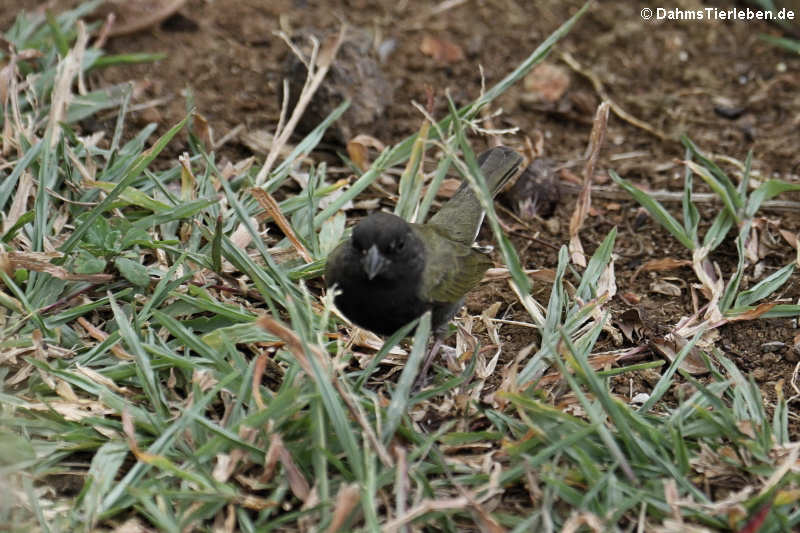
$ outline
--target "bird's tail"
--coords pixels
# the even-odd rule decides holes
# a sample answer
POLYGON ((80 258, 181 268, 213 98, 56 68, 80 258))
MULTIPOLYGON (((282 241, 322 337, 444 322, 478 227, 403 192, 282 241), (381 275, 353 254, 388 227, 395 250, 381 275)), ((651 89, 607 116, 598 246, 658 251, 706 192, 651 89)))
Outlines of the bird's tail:
MULTIPOLYGON (((468 183, 464 182, 449 200, 429 219, 428 224, 438 226, 451 239, 469 246, 473 243, 476 237, 484 216, 484 212, 477 197, 468 183)), ((504 146, 499 146, 490 149, 480 154, 477 159, 489 190, 493 198, 499 193, 511 177, 515 175, 522 161, 522 156, 512 149, 504 146)))

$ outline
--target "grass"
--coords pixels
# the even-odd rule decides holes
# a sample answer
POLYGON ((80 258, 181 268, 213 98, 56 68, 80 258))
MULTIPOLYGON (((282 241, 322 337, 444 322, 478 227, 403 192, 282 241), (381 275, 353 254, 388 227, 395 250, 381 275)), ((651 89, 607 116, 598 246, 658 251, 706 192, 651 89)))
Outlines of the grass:
MULTIPOLYGON (((99 92, 92 98, 67 98, 81 72, 118 61, 86 46, 79 20, 92 6, 42 20, 21 17, 6 37, 19 50, 39 49, 41 57, 16 59, 20 71, 3 114, 4 146, 0 199, 3 212, 0 306, 0 522, 13 531, 101 531, 128 523, 169 531, 209 531, 216 527, 242 531, 410 531, 412 527, 446 531, 624 531, 689 530, 689 526, 720 530, 792 531, 800 522, 795 465, 800 448, 789 437, 787 400, 780 396, 770 417, 757 387, 722 353, 711 353, 710 378, 700 383, 680 367, 705 329, 700 328, 663 373, 645 404, 634 404, 609 392, 612 376, 654 366, 651 362, 607 369, 595 347, 610 319, 609 303, 616 231, 611 231, 581 271, 570 264, 566 246, 561 251, 547 308, 536 303, 514 247, 502 231, 465 134, 480 109, 521 78, 581 16, 577 13, 493 89, 440 121, 426 120, 418 135, 389 148, 340 195, 323 207, 322 200, 343 186, 328 181, 325 165, 303 167, 309 176, 307 189, 274 205, 253 186, 269 193, 279 189, 346 106, 337 110, 261 180, 256 168, 221 169, 195 133, 191 114, 151 143, 154 128, 149 126, 123 143, 128 93, 99 92), (444 153, 435 180, 453 167, 477 190, 519 298, 539 331, 539 343, 495 370, 503 379, 490 397, 484 389, 492 364, 476 338, 459 331, 457 341, 473 347, 460 367, 439 367, 432 387, 415 393, 412 386, 431 329, 428 315, 390 338, 371 360, 363 364, 317 282, 327 252, 347 233, 341 208, 390 167, 407 163, 399 214, 424 218, 433 197, 422 195, 419 161, 433 144, 444 153), (104 143, 78 136, 74 121, 102 110, 119 108, 116 130, 104 143), (150 166, 181 130, 189 133, 189 156, 163 171, 150 166), (294 238, 266 241, 252 217, 265 213, 294 238), (674 405, 658 401, 679 376, 695 388, 674 405), (408 354, 395 378, 384 362, 409 333, 408 354), (556 375, 571 399, 559 406, 552 405, 545 379, 556 375), (721 480, 737 480, 724 489, 721 480)), ((618 176, 613 177, 654 214, 704 264, 736 222, 746 229, 763 199, 787 188, 771 181, 749 193, 746 177, 738 187, 689 141, 683 223, 618 176), (692 175, 699 174, 724 201, 723 212, 700 243, 698 214, 691 201, 692 175)), ((751 312, 785 282, 789 266, 746 290, 740 288, 748 232, 737 235, 741 261, 722 291, 717 280, 707 279, 723 317, 751 312)))
POLYGON ((751 305, 771 296, 786 283, 794 269, 794 263, 790 263, 745 291, 739 290, 745 267, 758 260, 746 247, 759 235, 752 225, 762 202, 783 193, 800 190, 800 185, 777 179, 768 179, 750 191, 750 168, 752 153, 748 154, 742 169, 742 177, 738 185, 721 169, 701 152, 688 138, 684 136, 683 141, 687 149, 686 168, 682 206, 683 224, 679 223, 663 205, 611 170, 611 178, 632 195, 651 215, 658 222, 692 253, 692 265, 705 290, 712 296, 704 317, 718 327, 729 321, 744 318, 798 316, 800 307, 793 305, 779 305, 775 303, 756 306, 751 305), (692 200, 692 183, 694 174, 698 174, 718 197, 722 206, 701 242, 698 235, 700 221, 698 211, 692 200), (737 269, 726 282, 713 274, 715 270, 709 256, 723 241, 734 226, 740 228, 736 241, 738 256, 737 269))

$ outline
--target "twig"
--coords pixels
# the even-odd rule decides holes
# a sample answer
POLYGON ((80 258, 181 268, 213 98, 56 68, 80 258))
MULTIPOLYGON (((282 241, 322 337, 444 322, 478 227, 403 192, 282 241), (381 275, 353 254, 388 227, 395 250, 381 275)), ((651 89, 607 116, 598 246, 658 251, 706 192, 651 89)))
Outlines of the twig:
POLYGON ((173 0, 170 2, 155 2, 155 9, 145 10, 138 10, 129 17, 123 17, 123 23, 111 27, 108 33, 109 36, 114 37, 132 34, 155 25, 164 20, 177 11, 185 4, 186 0, 173 0))
POLYGON ((75 77, 79 75, 84 54, 88 41, 88 36, 85 26, 81 20, 77 24, 78 35, 74 46, 67 54, 64 60, 59 63, 54 82, 52 93, 52 101, 47 128, 50 133, 49 143, 52 150, 60 140, 61 128, 67 109, 72 97, 71 87, 75 77))
MULTIPOLYGON (((768 200, 761 203, 761 209, 770 209, 776 211, 797 213, 800 209, 800 202, 785 200, 768 200)), ((615 188, 603 187, 592 187, 592 194, 598 198, 613 200, 627 200, 632 198, 627 192, 615 188)), ((662 202, 682 202, 684 197, 684 192, 677 192, 661 190, 647 191, 648 195, 655 200, 662 202)), ((692 201, 695 203, 712 203, 719 200, 719 195, 712 193, 692 193, 692 201)), ((563 182, 559 182, 558 187, 561 192, 567 192, 576 194, 580 192, 580 186, 571 183, 563 182)))
MULTIPOLYGON (((395 445, 394 450, 397 460, 397 465, 395 477, 395 487, 396 491, 395 500, 395 511, 398 516, 404 516, 407 510, 407 502, 409 484, 406 449, 399 445, 395 445)), ((408 533, 408 527, 403 525, 399 533, 408 533)))
POLYGON ((587 69, 583 68, 573 56, 567 52, 561 54, 562 60, 571 68, 580 74, 589 79, 598 94, 602 100, 609 103, 613 112, 620 118, 636 127, 641 129, 664 141, 668 141, 677 142, 677 140, 634 116, 623 109, 609 96, 602 82, 594 73, 587 69))
POLYGON ((277 202, 270 193, 263 189, 254 187, 250 189, 250 193, 273 219, 283 232, 287 238, 304 260, 308 263, 312 262, 313 258, 306 248, 299 239, 293 229, 292 226, 283 214, 277 202))
POLYGON ((605 137, 609 108, 609 103, 605 101, 599 105, 595 115, 594 123, 587 148, 586 162, 584 167, 582 187, 580 192, 572 215, 570 219, 569 233, 570 237, 569 248, 572 263, 582 267, 586 267, 586 260, 580 239, 579 233, 591 206, 591 190, 595 168, 605 137))
MULTIPOLYGON (((299 54, 300 59, 306 64, 308 71, 306 81, 298 100, 287 123, 281 130, 277 131, 266 159, 255 180, 257 186, 263 185, 283 147, 293 133, 296 126, 316 91, 324 79, 339 50, 345 36, 346 29, 343 25, 334 42, 317 56, 318 45, 315 40, 311 60, 306 63, 303 59, 303 55, 299 54)), ((299 52, 284 32, 278 32, 280 36, 285 40, 297 55, 299 52)))
POLYGON ((388 452, 379 439, 356 402, 354 402, 349 393, 342 384, 338 376, 333 376, 331 381, 339 393, 345 404, 364 432, 367 439, 372 445, 379 458, 386 468, 390 469, 394 467, 394 462, 388 452))
POLYGON ((443 499, 437 500, 425 499, 413 507, 405 514, 383 524, 382 530, 386 533, 392 533, 398 531, 402 526, 427 513, 434 511, 440 511, 459 510, 467 508, 470 503, 468 499, 462 496, 462 497, 443 499))

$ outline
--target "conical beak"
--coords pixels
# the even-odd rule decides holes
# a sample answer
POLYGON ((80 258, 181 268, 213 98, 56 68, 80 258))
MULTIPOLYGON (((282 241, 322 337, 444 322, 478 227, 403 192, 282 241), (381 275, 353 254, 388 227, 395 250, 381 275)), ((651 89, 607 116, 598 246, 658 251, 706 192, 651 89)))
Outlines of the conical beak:
POLYGON ((389 262, 380 252, 377 245, 372 245, 367 252, 367 253, 362 260, 362 265, 368 279, 371 280, 380 273, 389 262))

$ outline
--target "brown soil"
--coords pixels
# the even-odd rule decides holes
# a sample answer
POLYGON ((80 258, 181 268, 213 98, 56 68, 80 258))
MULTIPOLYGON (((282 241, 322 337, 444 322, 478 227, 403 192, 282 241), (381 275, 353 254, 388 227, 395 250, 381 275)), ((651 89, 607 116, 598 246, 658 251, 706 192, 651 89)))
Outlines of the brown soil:
MULTIPOLYGON (((166 103, 133 113, 131 128, 156 120, 162 131, 185 116, 187 88, 218 139, 241 125, 243 129, 219 150, 221 158, 236 161, 253 154, 241 140, 241 133, 264 129, 273 131, 279 117, 279 91, 288 48, 274 32, 310 28, 336 30, 342 21, 371 33, 376 44, 392 42, 396 46, 381 66, 395 93, 382 119, 358 133, 369 133, 389 145, 417 131, 422 118, 411 102, 425 102, 428 86, 435 90, 434 116, 443 117, 447 111, 446 92, 459 106, 475 98, 481 90, 480 64, 488 87, 501 79, 583 3, 576 1, 469 0, 434 14, 435 3, 418 0, 373 1, 256 0, 218 1, 189 0, 177 15, 148 30, 108 41, 109 53, 167 52, 167 58, 156 63, 110 68, 92 76, 91 83, 99 85, 135 80, 141 89, 138 100, 166 99, 166 103), (426 36, 451 42, 462 49, 464 57, 447 64, 420 52, 420 45, 426 36)), ((678 191, 682 186, 683 147, 673 139, 685 131, 702 150, 743 160, 751 149, 756 176, 798 181, 800 166, 797 140, 800 133, 800 58, 760 40, 759 34, 781 35, 780 27, 758 22, 704 21, 643 21, 639 11, 650 4, 616 0, 596 3, 548 59, 569 73, 569 91, 555 104, 531 103, 522 84, 512 88, 495 103, 504 113, 493 121, 494 128, 519 127, 519 132, 503 141, 522 150, 525 137, 542 140, 543 154, 580 176, 593 115, 601 99, 593 83, 560 60, 566 51, 601 81, 609 97, 626 111, 665 135, 663 139, 612 114, 598 169, 598 187, 612 189, 605 170, 610 169, 646 188, 678 191)), ((586 251, 591 254, 612 227, 618 227, 616 273, 620 292, 637 295, 652 325, 665 330, 694 311, 687 284, 697 283, 690 268, 632 276, 645 261, 658 258, 690 259, 688 252, 654 221, 637 219, 638 206, 623 195, 596 193, 592 212, 581 234, 586 251), (652 292, 652 281, 666 277, 682 289, 679 297, 652 292)), ((797 325, 788 319, 742 322, 722 328, 718 347, 761 386, 767 405, 774 403, 779 383, 786 398, 795 395, 790 383, 798 356, 792 350, 797 325), (785 343, 769 352, 773 341, 785 343)), ((551 248, 521 236, 512 237, 526 268, 552 268, 557 264, 557 248, 566 243, 575 194, 566 193, 553 214, 557 223, 535 220, 529 225, 551 248)), ((478 313, 496 301, 504 302, 501 313, 516 300, 505 281, 497 281, 481 287, 468 297, 468 311, 478 313)), ((530 329, 518 326, 502 327, 507 361, 534 339, 530 329)), ((766 275, 792 260, 796 252, 777 235, 775 248, 763 259, 766 275)), ((800 227, 796 213, 765 210, 761 213, 778 227, 796 233, 800 227)), ((736 266, 736 248, 727 242, 712 257, 726 277, 736 266)), ((779 296, 795 303, 800 293, 796 274, 779 296)), ((701 210, 704 232, 720 205, 706 203, 701 210)), ((536 282, 533 296, 545 305, 550 286, 536 282)), ((723 3, 686 0, 674 4, 694 9, 723 3)), ((615 381, 619 394, 629 395, 629 375, 615 381)), ((519 305, 514 305, 508 319, 530 321, 519 305)), ((618 348, 608 339, 602 340, 600 349, 618 348)), ((638 391, 647 390, 646 380, 636 379, 638 391)), ((508 226, 525 229, 504 214, 508 226)), ((485 228, 481 236, 485 243, 492 237, 485 228)), ((628 307, 621 302, 614 302, 619 313, 628 307)), ((674 213, 680 217, 680 204, 672 203, 674 213)), ((477 136, 477 149, 488 141, 477 136)), ((182 152, 179 142, 170 156, 182 152)), ((792 420, 793 433, 797 436, 797 420, 792 420)), ((696 190, 709 192, 701 182, 696 190)))

